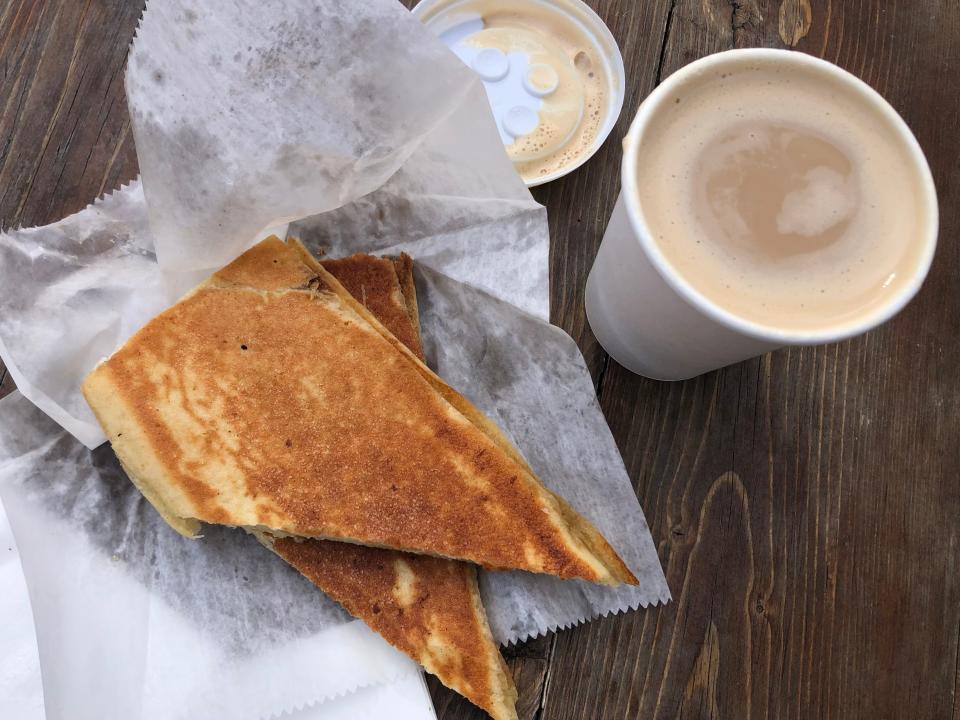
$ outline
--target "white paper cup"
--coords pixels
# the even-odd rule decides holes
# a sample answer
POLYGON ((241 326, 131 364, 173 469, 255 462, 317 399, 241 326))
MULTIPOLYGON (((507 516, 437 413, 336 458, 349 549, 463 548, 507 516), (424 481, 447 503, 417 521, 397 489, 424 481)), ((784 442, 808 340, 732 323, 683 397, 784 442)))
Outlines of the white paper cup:
POLYGON ((933 258, 938 230, 938 209, 934 182, 922 150, 905 122, 879 94, 855 76, 830 63, 802 53, 769 49, 740 49, 708 56, 682 68, 660 84, 642 104, 624 141, 621 191, 587 282, 585 304, 589 323, 599 342, 614 359, 629 370, 654 379, 682 380, 788 345, 814 345, 838 341, 866 332, 889 319, 906 305, 921 286, 933 258), (915 241, 924 247, 918 265, 901 291, 858 322, 814 331, 767 327, 741 318, 710 301, 673 268, 652 238, 638 196, 638 148, 651 121, 688 78, 697 73, 749 61, 773 61, 784 64, 799 65, 831 77, 862 98, 891 123, 907 148, 921 185, 921 202, 925 217, 915 241))

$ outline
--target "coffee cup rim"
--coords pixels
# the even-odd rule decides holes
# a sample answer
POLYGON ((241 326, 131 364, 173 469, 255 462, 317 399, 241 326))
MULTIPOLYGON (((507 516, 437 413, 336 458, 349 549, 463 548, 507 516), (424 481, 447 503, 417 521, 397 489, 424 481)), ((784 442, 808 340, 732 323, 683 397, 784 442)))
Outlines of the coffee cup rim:
POLYGON ((621 175, 627 213, 636 238, 657 271, 668 285, 691 305, 721 325, 753 338, 782 345, 813 345, 834 342, 858 335, 882 324, 898 313, 915 296, 928 274, 935 252, 939 227, 939 212, 934 180, 925 156, 915 136, 901 116, 878 92, 853 74, 828 61, 797 51, 768 48, 744 48, 724 51, 703 57, 679 69, 659 84, 642 103, 624 139, 621 175), (638 199, 638 155, 641 139, 652 120, 661 108, 687 80, 711 66, 753 59, 759 61, 776 60, 816 69, 830 74, 863 98, 889 121, 904 141, 921 183, 922 207, 926 222, 926 229, 920 241, 924 243, 923 252, 912 276, 896 295, 859 320, 811 330, 799 330, 767 325, 746 319, 719 306, 694 287, 670 262, 655 242, 638 199))

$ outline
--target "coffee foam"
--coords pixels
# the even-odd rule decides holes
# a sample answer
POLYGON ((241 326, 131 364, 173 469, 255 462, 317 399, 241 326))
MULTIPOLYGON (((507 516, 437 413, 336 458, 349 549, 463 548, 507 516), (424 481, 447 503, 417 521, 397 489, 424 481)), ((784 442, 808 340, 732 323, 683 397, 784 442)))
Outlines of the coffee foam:
POLYGON ((637 148, 638 198, 647 227, 669 264, 708 300, 742 318, 771 328, 812 331, 856 322, 883 305, 910 282, 921 260, 924 244, 922 182, 901 136, 887 118, 832 76, 778 62, 750 60, 706 70, 686 81, 652 120, 637 148), (850 162, 848 175, 841 166, 809 166, 802 184, 777 198, 774 235, 752 244, 737 233, 737 211, 704 203, 704 185, 717 169, 710 164, 731 161, 716 149, 751 137, 751 127, 763 132, 791 133, 834 148, 850 162), (777 246, 783 238, 798 246, 777 246))

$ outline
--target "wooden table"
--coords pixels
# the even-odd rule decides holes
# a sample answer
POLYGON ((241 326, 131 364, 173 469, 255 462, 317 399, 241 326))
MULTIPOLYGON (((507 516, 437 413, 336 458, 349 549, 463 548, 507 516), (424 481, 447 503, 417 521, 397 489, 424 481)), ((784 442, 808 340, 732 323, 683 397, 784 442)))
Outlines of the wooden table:
MULTIPOLYGON (((505 650, 519 688, 521 718, 595 720, 629 718, 920 718, 960 720, 960 388, 960 241, 960 1, 951 0, 592 0, 624 51, 628 82, 625 110, 611 139, 583 169, 534 193, 550 209, 552 318, 578 341, 592 370, 603 407, 644 507, 674 598, 669 605, 594 622, 505 650), (583 313, 583 286, 619 188, 619 143, 638 104, 663 77, 704 54, 745 46, 791 47, 838 63, 874 86, 904 115, 928 155, 941 196, 941 242, 930 277, 916 300, 893 321, 864 337, 831 346, 784 350, 682 383, 666 384, 635 377, 608 359, 590 332, 583 313)), ((6 0, 0 3, 0 223, 4 228, 51 223, 137 175, 137 165, 123 93, 123 66, 143 0, 6 0)), ((435 683, 431 689, 443 720, 485 716, 435 683)), ((8 377, 0 383, 0 396, 13 388, 8 377)))

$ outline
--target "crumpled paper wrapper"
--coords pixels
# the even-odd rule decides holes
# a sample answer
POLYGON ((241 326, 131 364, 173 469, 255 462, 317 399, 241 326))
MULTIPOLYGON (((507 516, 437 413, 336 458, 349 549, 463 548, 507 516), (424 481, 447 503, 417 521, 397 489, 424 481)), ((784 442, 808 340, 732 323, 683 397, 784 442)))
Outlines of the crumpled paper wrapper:
POLYGON ((0 502, 0 587, 4 588, 0 596, 0 645, 3 649, 0 659, 0 717, 22 720, 45 720, 39 661, 33 615, 17 548, 2 502, 0 502))
MULTIPOLYGON (((641 581, 640 587, 607 588, 518 572, 482 574, 481 587, 494 632, 501 642, 513 642, 601 615, 664 601, 670 597, 649 531, 575 343, 547 321, 549 239, 545 212, 532 198, 506 158, 479 80, 393 1, 268 4, 236 0, 196 7, 191 1, 151 0, 131 51, 126 83, 142 179, 54 225, 0 235, 0 353, 23 393, 57 424, 16 399, 0 403, 0 486, 23 557, 32 597, 90 589, 86 576, 109 587, 105 615, 90 596, 70 618, 77 621, 56 652, 75 661, 107 632, 113 642, 83 666, 86 676, 107 682, 118 662, 134 673, 125 718, 180 718, 202 711, 253 719, 382 680, 399 667, 329 600, 241 532, 211 527, 200 542, 183 539, 167 528, 121 473, 108 447, 90 451, 104 440, 78 389, 87 371, 189 286, 251 245, 264 229, 300 217, 290 230, 319 255, 406 251, 415 257, 427 361, 506 430, 543 481, 597 525, 641 581), (350 658, 372 657, 367 672, 350 666, 350 658)), ((44 668, 55 649, 38 625, 44 668)))

